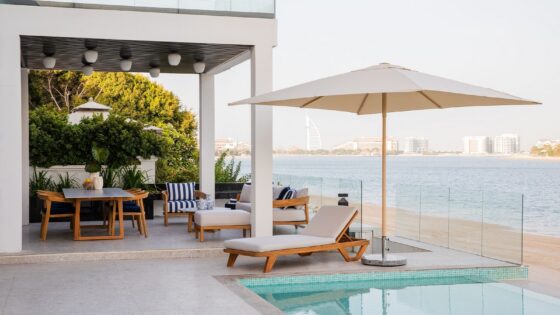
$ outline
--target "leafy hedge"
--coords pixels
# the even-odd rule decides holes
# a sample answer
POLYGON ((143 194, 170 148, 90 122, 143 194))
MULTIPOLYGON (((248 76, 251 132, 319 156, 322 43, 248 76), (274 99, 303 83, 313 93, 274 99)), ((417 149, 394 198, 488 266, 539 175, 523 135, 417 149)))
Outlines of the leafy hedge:
POLYGON ((137 156, 148 158, 153 155, 162 157, 167 146, 163 139, 153 132, 143 130, 143 126, 140 122, 129 121, 119 116, 111 115, 105 120, 100 116, 89 119, 83 119, 80 123, 75 125, 69 124, 67 114, 52 107, 43 106, 35 109, 30 112, 29 122, 30 126, 30 162, 32 166, 45 167, 56 165, 82 165, 92 160, 92 149, 94 145, 107 148, 110 152, 107 164, 112 167, 119 167, 138 163, 137 156))

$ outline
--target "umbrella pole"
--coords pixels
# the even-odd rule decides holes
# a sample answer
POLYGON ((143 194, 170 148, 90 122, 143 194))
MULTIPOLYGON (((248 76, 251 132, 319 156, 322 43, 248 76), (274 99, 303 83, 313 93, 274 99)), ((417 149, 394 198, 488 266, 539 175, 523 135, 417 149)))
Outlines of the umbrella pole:
POLYGON ((382 253, 382 258, 385 259, 386 257, 386 238, 388 234, 387 232, 386 219, 386 162, 387 148, 386 141, 387 143, 386 128, 387 109, 386 106, 386 94, 382 92, 382 150, 381 154, 382 162, 382 202, 381 217, 382 237, 381 241, 382 253))
POLYGON ((406 258, 393 255, 389 255, 386 253, 388 249, 387 242, 388 241, 387 236, 388 236, 386 215, 387 193, 386 184, 387 180, 386 175, 387 171, 386 169, 387 147, 386 123, 387 117, 387 97, 386 93, 382 93, 382 148, 381 152, 382 164, 382 194, 381 217, 381 226, 382 230, 381 243, 381 255, 369 255, 363 256, 361 260, 363 264, 377 266, 399 266, 406 265, 407 261, 406 258))

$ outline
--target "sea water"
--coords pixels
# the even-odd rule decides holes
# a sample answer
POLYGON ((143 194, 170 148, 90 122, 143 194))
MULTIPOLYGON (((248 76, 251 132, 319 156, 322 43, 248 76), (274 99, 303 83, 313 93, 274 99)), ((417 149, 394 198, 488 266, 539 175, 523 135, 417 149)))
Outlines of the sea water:
MULTIPOLYGON (((484 212, 485 221, 509 221, 517 227, 523 209, 524 231, 555 236, 560 236, 560 160, 520 159, 505 157, 428 156, 388 156, 389 206, 399 206, 407 196, 416 200, 416 190, 422 190, 424 203, 428 203, 430 211, 443 212, 448 210, 446 195, 452 194, 450 198, 461 201, 452 205, 458 209, 464 206, 464 212, 484 212)), ((363 181, 363 203, 379 204, 380 199, 381 159, 377 156, 274 156, 274 174, 331 178, 341 178, 349 180, 363 181)), ((250 158, 240 158, 242 165, 241 173, 250 173, 250 158)), ((323 190, 323 195, 335 197, 338 191, 323 190)))

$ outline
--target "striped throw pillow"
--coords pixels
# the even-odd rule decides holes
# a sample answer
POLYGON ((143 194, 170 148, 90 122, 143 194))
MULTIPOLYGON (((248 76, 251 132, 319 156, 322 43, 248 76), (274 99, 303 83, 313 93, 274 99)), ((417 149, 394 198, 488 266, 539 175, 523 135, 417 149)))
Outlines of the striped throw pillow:
POLYGON ((166 186, 169 198, 169 202, 170 201, 195 200, 195 182, 189 183, 166 183, 166 186))

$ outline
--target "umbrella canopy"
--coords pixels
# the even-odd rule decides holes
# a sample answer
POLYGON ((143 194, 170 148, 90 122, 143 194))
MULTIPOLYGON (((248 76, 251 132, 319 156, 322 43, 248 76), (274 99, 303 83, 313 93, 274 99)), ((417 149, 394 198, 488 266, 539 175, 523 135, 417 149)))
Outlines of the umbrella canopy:
POLYGON ((360 115, 382 113, 382 93, 387 95, 387 111, 391 112, 473 106, 518 105, 533 105, 538 103, 493 90, 435 76, 415 71, 391 64, 383 63, 375 66, 309 82, 235 102, 229 105, 250 104, 271 105, 332 110, 356 113, 360 115))
POLYGON ((476 86, 427 74, 390 64, 384 63, 371 67, 313 81, 235 102, 229 105, 249 104, 272 105, 290 107, 323 109, 350 112, 360 115, 382 113, 382 119, 382 252, 381 259, 374 258, 370 261, 366 259, 368 264, 388 266, 401 265, 406 263, 406 259, 386 259, 386 239, 387 235, 386 214, 386 116, 388 112, 395 112, 430 109, 439 109, 474 106, 519 105, 538 105, 538 102, 524 99, 491 89, 476 86))

